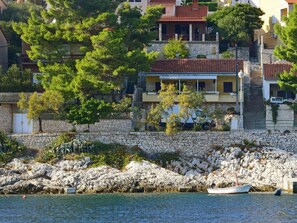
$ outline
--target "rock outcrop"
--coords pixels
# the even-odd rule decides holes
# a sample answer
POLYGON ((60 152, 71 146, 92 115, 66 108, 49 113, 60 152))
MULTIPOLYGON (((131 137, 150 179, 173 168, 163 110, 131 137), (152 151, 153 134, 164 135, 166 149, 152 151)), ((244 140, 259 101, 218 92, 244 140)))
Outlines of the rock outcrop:
POLYGON ((90 168, 91 161, 89 157, 79 160, 63 160, 53 165, 34 162, 35 161, 26 162, 20 159, 15 159, 4 167, 0 169, 0 193, 4 194, 27 193, 64 193, 65 189, 70 187, 75 188, 77 193, 141 192, 166 192, 189 191, 205 191, 207 187, 213 183, 217 185, 231 185, 235 180, 237 175, 240 183, 251 183, 253 187, 265 189, 272 187, 281 187, 285 178, 297 177, 297 155, 293 153, 271 148, 251 149, 241 149, 237 147, 228 147, 215 149, 202 157, 183 157, 180 161, 176 161, 166 164, 166 169, 147 161, 137 162, 131 162, 126 166, 125 170, 120 170, 106 166, 90 168))

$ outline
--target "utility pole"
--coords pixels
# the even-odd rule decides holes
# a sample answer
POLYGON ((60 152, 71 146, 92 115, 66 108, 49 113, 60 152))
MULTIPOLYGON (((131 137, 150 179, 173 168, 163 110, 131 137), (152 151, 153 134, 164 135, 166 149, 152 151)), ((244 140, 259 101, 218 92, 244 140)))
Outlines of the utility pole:
POLYGON ((235 57, 236 63, 235 67, 236 77, 236 110, 235 108, 237 114, 239 111, 239 103, 238 88, 239 83, 238 72, 238 53, 237 42, 235 45, 235 57))

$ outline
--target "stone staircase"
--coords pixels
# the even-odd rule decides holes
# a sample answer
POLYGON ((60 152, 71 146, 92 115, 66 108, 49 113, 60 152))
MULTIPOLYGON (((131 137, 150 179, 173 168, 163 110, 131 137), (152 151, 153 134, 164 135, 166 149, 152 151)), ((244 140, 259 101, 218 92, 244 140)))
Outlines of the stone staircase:
POLYGON ((263 101, 262 85, 262 81, 261 68, 259 64, 253 64, 251 68, 250 80, 250 84, 245 86, 244 110, 244 118, 243 116, 244 122, 244 129, 248 130, 255 129, 264 129, 266 128, 265 117, 265 107, 263 101))

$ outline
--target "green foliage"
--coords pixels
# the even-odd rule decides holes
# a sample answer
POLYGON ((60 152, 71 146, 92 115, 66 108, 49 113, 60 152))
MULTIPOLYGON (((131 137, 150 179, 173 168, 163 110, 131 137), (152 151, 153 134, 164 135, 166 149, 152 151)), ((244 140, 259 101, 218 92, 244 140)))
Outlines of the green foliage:
POLYGON ((10 2, 8 5, 7 9, 2 12, 0 19, 0 25, 9 41, 8 52, 8 62, 9 66, 17 62, 18 60, 16 54, 21 52, 21 39, 19 35, 13 30, 12 25, 13 22, 26 22, 30 16, 30 11, 34 11, 37 12, 41 10, 42 8, 33 4, 31 4, 27 2, 23 4, 18 4, 15 2, 10 2))
POLYGON ((89 99, 77 104, 68 105, 67 111, 66 109, 67 114, 66 116, 69 121, 74 124, 93 124, 98 121, 99 121, 100 118, 104 118, 105 117, 112 111, 112 107, 110 103, 107 103, 102 100, 98 100, 94 98, 89 99))
POLYGON ((169 59, 180 58, 187 58, 189 55, 189 50, 187 47, 185 42, 184 42, 181 38, 177 40, 173 39, 170 39, 167 44, 163 47, 163 51, 165 58, 169 59))
MULTIPOLYGON (((82 102, 101 95, 116 90, 122 90, 125 77, 133 77, 137 76, 137 71, 144 71, 149 70, 151 62, 156 58, 157 54, 153 52, 149 53, 145 52, 145 48, 155 37, 156 33, 150 31, 155 27, 155 23, 160 17, 162 13, 162 7, 149 7, 143 16, 138 8, 131 8, 128 3, 121 4, 124 0, 77 1, 74 3, 70 0, 49 0, 50 8, 39 13, 32 13, 27 23, 18 23, 13 25, 14 29, 20 34, 23 40, 31 46, 28 52, 29 58, 39 60, 38 66, 41 72, 43 73, 41 83, 46 90, 53 90, 61 93, 65 101, 74 101, 78 99, 82 102), (47 64, 42 62, 47 60, 47 64)), ((93 109, 92 105, 89 109, 93 109)))
MULTIPOLYGON (((296 50, 297 38, 296 40, 297 24, 296 22, 297 18, 297 7, 294 3, 294 7, 293 10, 290 14, 289 17, 285 18, 284 19, 286 25, 284 27, 280 24, 275 24, 274 28, 276 33, 282 42, 283 43, 275 47, 274 52, 275 56, 280 59, 284 60, 297 64, 297 54, 296 50)), ((296 67, 295 70, 296 72, 296 67)))
POLYGON ((155 157, 155 162, 159 164, 164 167, 165 167, 173 161, 179 161, 180 159, 180 154, 177 152, 170 152, 166 153, 161 153, 155 154, 156 158, 155 157))
POLYGON ((36 160, 40 162, 48 162, 52 163, 61 159, 77 159, 85 157, 91 157, 91 167, 95 167, 105 165, 107 165, 115 168, 122 169, 131 161, 140 161, 146 158, 146 154, 138 147, 133 147, 129 148, 125 146, 118 144, 106 144, 99 142, 89 142, 72 139, 74 135, 64 134, 58 137, 48 148, 42 151, 39 155, 36 160))
POLYGON ((117 103, 113 103, 112 106, 113 112, 113 116, 117 116, 121 117, 121 114, 126 114, 132 111, 132 105, 131 107, 132 102, 132 99, 128 97, 126 97, 122 99, 117 103))
POLYGON ((195 123, 193 129, 195 131, 202 131, 203 129, 202 124, 200 123, 195 123))
POLYGON ((201 59, 207 58, 206 55, 200 54, 199 53, 196 57, 196 58, 201 59))
POLYGON ((275 56, 280 59, 288 61, 292 63, 292 67, 289 72, 285 71, 279 75, 278 83, 281 88, 286 91, 290 91, 297 94, 297 74, 296 76, 297 70, 297 38, 296 40, 297 24, 296 22, 297 18, 297 7, 295 4, 293 9, 288 18, 284 18, 286 25, 284 26, 277 24, 274 27, 276 33, 282 42, 283 43, 275 47, 274 52, 275 56))
POLYGON ((281 89, 285 90, 286 91, 290 91, 296 94, 297 94, 297 60, 295 64, 294 62, 292 65, 292 67, 289 72, 285 71, 279 75, 278 83, 281 89))
POLYGON ((212 11, 217 11, 218 7, 218 3, 216 2, 205 2, 199 1, 199 5, 208 6, 208 10, 214 12, 212 11))
POLYGON ((185 85, 181 94, 177 95, 177 91, 174 85, 170 84, 166 85, 167 84, 162 83, 160 93, 158 97, 161 99, 159 104, 151 107, 148 113, 147 120, 149 125, 155 127, 153 128, 159 129, 160 121, 162 117, 165 119, 166 125, 165 133, 168 135, 172 135, 178 132, 179 128, 181 127, 183 128, 188 119, 192 117, 192 113, 199 108, 201 108, 205 100, 204 95, 200 93, 187 88, 185 85), (175 100, 178 100, 179 110, 177 114, 172 111, 175 105, 175 100), (184 120, 183 122, 180 120, 184 120))
POLYGON ((234 6, 224 7, 220 9, 213 14, 207 17, 207 22, 208 20, 209 25, 214 27, 214 31, 220 33, 223 39, 228 40, 232 43, 236 43, 240 41, 247 41, 251 39, 255 30, 262 28, 263 22, 260 17, 265 13, 259 8, 255 8, 249 4, 237 4, 234 6))
POLYGON ((20 109, 21 110, 28 110, 27 118, 32 119, 39 119, 39 131, 42 132, 42 121, 40 117, 42 113, 47 112, 53 112, 58 113, 60 106, 64 103, 62 95, 58 92, 56 91, 48 90, 43 93, 38 95, 37 91, 30 95, 22 93, 20 93, 20 99, 17 105, 20 109))
POLYGON ((233 53, 229 51, 226 51, 222 53, 222 58, 227 58, 225 59, 230 58, 235 58, 235 57, 234 53, 233 53))
POLYGON ((16 65, 12 65, 7 71, 4 75, 0 71, 0 91, 3 92, 30 92, 35 91, 39 87, 32 83, 32 72, 28 70, 25 70, 22 74, 20 68, 16 65))
POLYGON ((60 146, 65 143, 71 142, 75 137, 76 136, 72 133, 68 132, 64 133, 63 133, 56 137, 56 138, 53 142, 52 141, 48 147, 51 148, 55 148, 60 146))
POLYGON ((278 123, 277 122, 278 112, 279 105, 277 104, 271 104, 272 118, 274 124, 278 123))
POLYGON ((258 147, 258 145, 257 145, 255 140, 253 141, 247 140, 249 139, 244 139, 243 141, 244 145, 248 148, 258 147))
POLYGON ((0 165, 2 165, 10 161, 18 155, 25 151, 25 147, 21 145, 15 140, 8 137, 7 136, 5 133, 1 132, 0 133, 0 165))

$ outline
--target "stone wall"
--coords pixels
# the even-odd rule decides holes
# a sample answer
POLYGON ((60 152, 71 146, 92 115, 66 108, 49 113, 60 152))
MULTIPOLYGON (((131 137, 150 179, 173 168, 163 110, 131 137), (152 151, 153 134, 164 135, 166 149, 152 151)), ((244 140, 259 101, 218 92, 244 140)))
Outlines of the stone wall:
MULTIPOLYGON (((249 49, 248 47, 238 47, 237 50, 238 55, 238 59, 243 59, 244 61, 248 61, 250 60, 250 56, 249 49)), ((236 47, 229 47, 228 50, 229 51, 233 53, 235 58, 236 53, 235 48, 236 47)))
MULTIPOLYGON (((130 119, 103 119, 98 122, 94 124, 89 125, 89 129, 87 125, 73 125, 67 122, 68 121, 58 120, 43 120, 42 122, 42 126, 43 132, 49 133, 60 132, 70 131, 81 132, 87 132, 85 131, 94 132, 99 132, 103 131, 105 132, 124 131, 122 132, 130 131, 132 127, 132 123, 130 119)), ((38 132, 39 128, 39 125, 38 120, 34 120, 33 125, 33 132, 38 132)))
MULTIPOLYGON (((202 41, 196 42, 198 41, 194 42, 187 42, 186 45, 190 51, 190 53, 189 57, 192 58, 196 58, 198 54, 199 55, 206 55, 208 59, 209 58, 218 58, 219 54, 219 42, 213 41, 202 41)), ((162 42, 156 42, 152 43, 150 47, 148 47, 148 52, 152 51, 159 52, 160 52, 159 58, 164 58, 163 51, 163 47, 169 42, 164 41, 162 42)))
POLYGON ((12 108, 10 104, 0 104, 0 131, 8 132, 12 132, 12 117, 11 112, 12 114, 12 108))
MULTIPOLYGON (((110 132, 102 132, 95 133, 78 133, 76 136, 77 139, 92 141, 101 141, 105 143, 120 143, 129 146, 139 145, 144 150, 151 153, 158 152, 179 152, 184 155, 189 156, 200 156, 208 152, 213 145, 224 146, 229 146, 237 143, 241 143, 245 140, 253 141, 259 145, 276 147, 287 151, 291 151, 297 153, 297 133, 293 132, 285 134, 281 133, 269 133, 265 131, 243 132, 238 131, 234 132, 183 132, 171 137, 167 136, 163 133, 159 132, 130 132, 126 131, 110 132)), ((29 135, 10 135, 20 142, 31 148, 43 148, 58 136, 58 134, 33 134, 29 135)))
POLYGON ((272 130, 276 130, 281 131, 290 130, 290 131, 294 129, 294 110, 291 109, 288 105, 284 104, 280 104, 278 109, 277 111, 278 117, 277 115, 277 120, 276 124, 274 124, 272 116, 272 110, 270 105, 267 105, 266 108, 266 129, 272 130))

